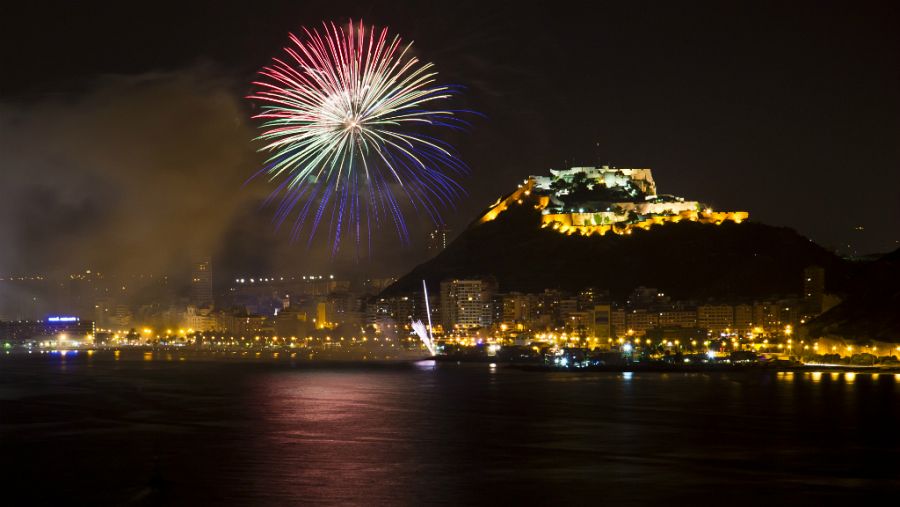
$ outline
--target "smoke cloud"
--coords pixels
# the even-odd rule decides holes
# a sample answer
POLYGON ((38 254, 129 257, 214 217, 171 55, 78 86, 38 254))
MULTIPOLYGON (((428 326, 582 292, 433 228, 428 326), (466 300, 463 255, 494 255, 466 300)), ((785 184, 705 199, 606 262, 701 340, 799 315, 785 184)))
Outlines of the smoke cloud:
POLYGON ((57 275, 89 269, 104 270, 112 274, 163 273, 187 256, 216 251, 235 215, 260 197, 261 186, 240 187, 261 161, 250 143, 254 133, 231 86, 208 69, 198 68, 188 71, 101 78, 75 98, 50 98, 26 104, 0 106, 0 162, 3 168, 3 184, 0 188, 0 232, 5 242, 0 254, 0 273, 57 275))

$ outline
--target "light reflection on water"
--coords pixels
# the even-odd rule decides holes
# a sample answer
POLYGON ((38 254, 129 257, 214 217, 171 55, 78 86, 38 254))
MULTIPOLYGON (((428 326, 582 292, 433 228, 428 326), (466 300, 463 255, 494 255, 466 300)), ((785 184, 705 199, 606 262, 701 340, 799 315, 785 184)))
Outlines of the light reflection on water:
POLYGON ((413 363, 416 368, 420 370, 427 371, 432 371, 436 368, 437 364, 436 360, 430 359, 425 359, 427 360, 416 361, 413 363))
MULTIPOLYGON (((288 470, 268 473, 275 484, 292 485, 311 494, 310 501, 352 502, 359 499, 355 484, 367 484, 371 501, 409 503, 409 495, 441 493, 448 503, 479 503, 500 488, 525 502, 579 501, 552 485, 575 484, 653 483, 649 489, 621 494, 606 492, 615 500, 655 499, 658 495, 686 499, 701 492, 700 484, 727 487, 765 482, 770 492, 788 493, 800 483, 819 484, 816 468, 832 469, 831 458, 846 463, 845 451, 821 450, 822 442, 861 438, 853 410, 870 402, 853 398, 859 394, 849 389, 857 374, 839 373, 837 390, 816 388, 818 381, 793 372, 774 375, 778 383, 766 383, 769 373, 743 374, 564 373, 547 375, 504 370, 494 383, 495 369, 435 367, 427 375, 403 373, 295 373, 270 376, 261 409, 267 422, 265 447, 302 448, 301 457, 263 462, 263 470, 287 462, 288 470), (810 391, 783 390, 804 383, 810 391), (723 387, 737 384, 744 389, 723 391, 723 387), (746 466, 754 472, 742 479, 746 466), (616 386, 634 385, 624 392, 616 386), (406 492, 399 501, 397 487, 406 492), (775 459, 781 464, 769 471, 775 459)), ((896 419, 898 413, 889 406, 885 414, 896 419)), ((863 474, 852 481, 869 481, 863 474)))
MULTIPOLYGON (((31 494, 73 494, 87 503, 128 503, 152 494, 164 503, 280 505, 318 503, 407 505, 504 503, 535 504, 594 503, 600 494, 604 503, 693 503, 714 491, 746 491, 728 503, 786 502, 792 498, 808 503, 862 498, 900 488, 899 444, 898 376, 834 372, 784 373, 531 373, 501 366, 419 363, 397 368, 294 368, 272 365, 155 360, 103 360, 103 354, 93 356, 89 375, 84 358, 66 358, 66 375, 59 375, 59 358, 26 364, 0 363, 0 428, 4 428, 2 459, 22 463, 38 462, 59 487, 31 494)), ((8 484, 27 483, 27 478, 12 476, 8 484)), ((12 472, 23 474, 34 467, 19 467, 12 472)))
POLYGON ((838 381, 842 381, 848 384, 853 384, 859 378, 878 383, 882 379, 890 382, 900 382, 900 374, 883 374, 876 372, 828 372, 814 371, 812 372, 804 372, 802 377, 794 377, 791 372, 786 372, 777 376, 778 380, 788 381, 797 380, 808 380, 815 383, 819 383, 825 380, 838 381))

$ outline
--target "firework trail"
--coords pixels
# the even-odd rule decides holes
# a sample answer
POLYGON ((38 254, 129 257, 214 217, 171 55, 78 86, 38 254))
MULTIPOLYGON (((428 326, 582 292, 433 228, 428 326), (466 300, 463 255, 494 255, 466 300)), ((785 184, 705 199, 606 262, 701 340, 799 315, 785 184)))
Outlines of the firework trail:
POLYGON ((372 230, 389 220, 403 243, 408 243, 408 232, 401 207, 407 202, 418 213, 425 213, 435 223, 443 223, 438 209, 450 207, 464 191, 452 176, 468 170, 449 145, 433 135, 433 131, 464 128, 468 123, 458 117, 463 111, 437 108, 458 92, 454 87, 437 84, 433 64, 420 62, 398 36, 390 36, 387 29, 366 28, 362 22, 343 27, 327 22, 321 30, 303 28, 301 38, 291 34, 285 57, 275 59, 259 73, 255 91, 247 98, 261 103, 261 112, 253 117, 260 120, 262 150, 271 154, 259 174, 278 184, 269 199, 279 202, 274 220, 279 227, 292 216, 291 238, 296 241, 305 229, 310 243, 324 222, 328 223, 333 255, 337 253, 342 235, 353 234, 359 251, 361 239, 365 236, 370 251, 372 230))

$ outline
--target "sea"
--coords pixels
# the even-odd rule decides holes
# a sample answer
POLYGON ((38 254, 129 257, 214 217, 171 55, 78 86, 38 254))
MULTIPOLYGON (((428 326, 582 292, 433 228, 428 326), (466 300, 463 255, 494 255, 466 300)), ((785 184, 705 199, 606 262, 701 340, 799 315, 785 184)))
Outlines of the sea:
POLYGON ((900 376, 892 373, 743 371, 698 373, 582 372, 527 371, 505 365, 420 362, 324 363, 196 358, 167 354, 119 354, 101 352, 0 356, 0 485, 5 505, 196 505, 820 505, 895 501, 900 490, 900 376))

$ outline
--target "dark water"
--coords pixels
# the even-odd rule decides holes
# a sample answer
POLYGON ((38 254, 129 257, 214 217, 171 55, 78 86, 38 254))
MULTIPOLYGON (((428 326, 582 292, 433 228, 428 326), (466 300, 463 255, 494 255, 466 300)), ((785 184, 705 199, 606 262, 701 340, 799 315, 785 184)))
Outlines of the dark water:
POLYGON ((900 493, 900 379, 891 374, 779 374, 775 373, 693 374, 538 373, 483 366, 308 368, 241 362, 113 361, 111 357, 0 359, 0 458, 5 499, 26 492, 29 504, 212 504, 291 505, 314 503, 399 505, 442 504, 738 504, 819 504, 876 499, 900 493))

